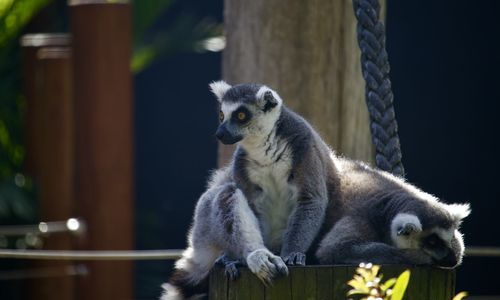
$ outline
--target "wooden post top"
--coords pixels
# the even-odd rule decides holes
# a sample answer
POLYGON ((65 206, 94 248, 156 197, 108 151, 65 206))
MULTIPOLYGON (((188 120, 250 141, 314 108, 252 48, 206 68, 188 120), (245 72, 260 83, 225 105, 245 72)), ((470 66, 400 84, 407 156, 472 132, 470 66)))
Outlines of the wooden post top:
POLYGON ((71 6, 84 5, 103 4, 128 4, 131 2, 128 0, 68 0, 68 5, 71 6))
MULTIPOLYGON (((231 282, 224 274, 224 268, 217 266, 211 271, 209 282, 209 300, 263 299, 269 300, 316 299, 328 300, 341 299, 347 299, 346 294, 351 288, 346 283, 354 277, 357 266, 319 266, 289 267, 289 276, 277 278, 271 286, 264 286, 255 275, 250 272, 248 268, 244 267, 239 268, 241 277, 231 282)), ((383 282, 391 278, 398 277, 404 270, 409 269, 411 273, 409 283, 404 298, 406 300, 430 299, 435 300, 451 300, 455 292, 455 270, 429 267, 390 265, 381 266, 379 274, 383 275, 383 282)))
POLYGON ((66 33, 34 33, 28 34, 23 35, 20 39, 20 43, 22 47, 35 47, 58 46, 69 46, 71 43, 71 35, 66 33))

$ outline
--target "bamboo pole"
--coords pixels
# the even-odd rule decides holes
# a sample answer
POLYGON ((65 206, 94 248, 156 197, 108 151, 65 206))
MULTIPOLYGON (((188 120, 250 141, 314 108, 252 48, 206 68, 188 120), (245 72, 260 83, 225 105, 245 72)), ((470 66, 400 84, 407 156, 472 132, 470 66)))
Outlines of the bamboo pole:
MULTIPOLYGON (((132 79, 130 69, 131 47, 131 6, 123 1, 83 1, 69 1, 70 9, 71 32, 73 36, 76 127, 76 184, 78 217, 82 217, 87 223, 87 235, 81 244, 81 249, 96 250, 124 250, 133 249, 133 156, 132 79)), ((79 282, 79 299, 93 300, 116 299, 133 299, 132 263, 124 261, 120 262, 103 262, 88 262, 89 275, 79 282)))

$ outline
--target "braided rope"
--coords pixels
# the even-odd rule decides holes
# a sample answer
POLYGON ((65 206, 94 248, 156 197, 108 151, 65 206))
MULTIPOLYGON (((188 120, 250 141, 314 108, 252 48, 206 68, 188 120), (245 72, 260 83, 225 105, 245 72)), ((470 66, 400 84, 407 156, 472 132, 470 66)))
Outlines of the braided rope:
POLYGON ((404 176, 404 169, 401 161, 402 157, 398 134, 398 130, 393 103, 393 96, 389 75, 390 65, 389 67, 388 56, 385 47, 385 28, 383 23, 379 19, 380 6, 377 0, 354 0, 353 3, 355 15, 358 21, 357 28, 357 33, 358 43, 361 50, 361 57, 362 73, 366 83, 366 99, 371 123, 370 127, 372 136, 372 140, 376 150, 376 166, 381 169, 402 177, 404 176))

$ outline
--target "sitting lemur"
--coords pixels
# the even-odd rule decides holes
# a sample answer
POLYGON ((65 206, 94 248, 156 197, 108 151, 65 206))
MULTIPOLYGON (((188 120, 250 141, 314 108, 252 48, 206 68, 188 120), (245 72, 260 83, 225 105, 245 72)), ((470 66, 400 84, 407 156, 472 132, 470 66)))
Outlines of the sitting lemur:
POLYGON ((279 95, 268 86, 257 84, 242 84, 231 86, 222 80, 209 85, 220 104, 220 123, 215 136, 224 144, 239 144, 229 165, 215 172, 209 182, 207 191, 198 200, 191 229, 188 236, 188 247, 176 263, 174 273, 166 285, 161 300, 196 299, 206 293, 208 273, 221 255, 229 277, 236 278, 238 274, 234 261, 244 263, 265 285, 277 276, 289 274, 287 265, 305 265, 306 253, 322 264, 357 264, 361 262, 430 265, 453 267, 461 263, 464 250, 463 239, 458 229, 461 222, 470 212, 468 204, 446 204, 401 179, 386 172, 371 168, 365 164, 335 155, 308 122, 285 106, 279 95))

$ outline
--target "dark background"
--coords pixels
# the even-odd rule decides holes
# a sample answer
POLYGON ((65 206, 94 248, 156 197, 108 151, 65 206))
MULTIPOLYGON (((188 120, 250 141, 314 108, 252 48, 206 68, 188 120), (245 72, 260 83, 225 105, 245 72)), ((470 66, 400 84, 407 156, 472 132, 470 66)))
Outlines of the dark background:
MULTIPOLYGON (((498 136, 498 102, 500 98, 497 89, 500 78, 498 71, 500 67, 500 45, 496 37, 500 37, 500 25, 497 12, 500 7, 499 1, 388 1, 387 22, 387 42, 392 68, 391 76, 396 97, 396 107, 407 177, 409 181, 449 202, 471 202, 472 214, 463 224, 466 245, 477 246, 500 246, 500 227, 496 221, 499 207, 500 194, 496 187, 500 165, 498 136)), ((500 294, 500 288, 496 282, 500 265, 500 258, 486 258, 466 257, 463 264, 457 271, 457 290, 468 290, 472 294, 500 294)))
MULTIPOLYGON (((463 224, 466 244, 477 246, 499 246, 500 228, 497 221, 500 204, 499 190, 496 185, 499 165, 498 126, 500 50, 500 24, 498 16, 500 2, 492 0, 466 1, 388 1, 387 16, 387 45, 392 68, 391 74, 405 167, 409 181, 449 202, 471 202, 472 214, 463 224)), ((216 126, 215 102, 207 87, 209 82, 220 78, 221 53, 205 53, 201 54, 179 54, 154 64, 135 78, 136 122, 137 245, 137 249, 183 248, 194 205, 199 195, 203 192, 209 171, 216 166, 216 144, 213 136, 216 126)), ((465 257, 463 265, 458 269, 458 290, 466 290, 473 294, 500 294, 496 273, 500 268, 500 258, 465 257)), ((166 280, 171 269, 171 262, 138 262, 136 266, 137 298, 157 295, 159 282, 166 280)), ((222 20, 222 1, 205 1, 183 0, 170 13, 185 11, 222 20)))

